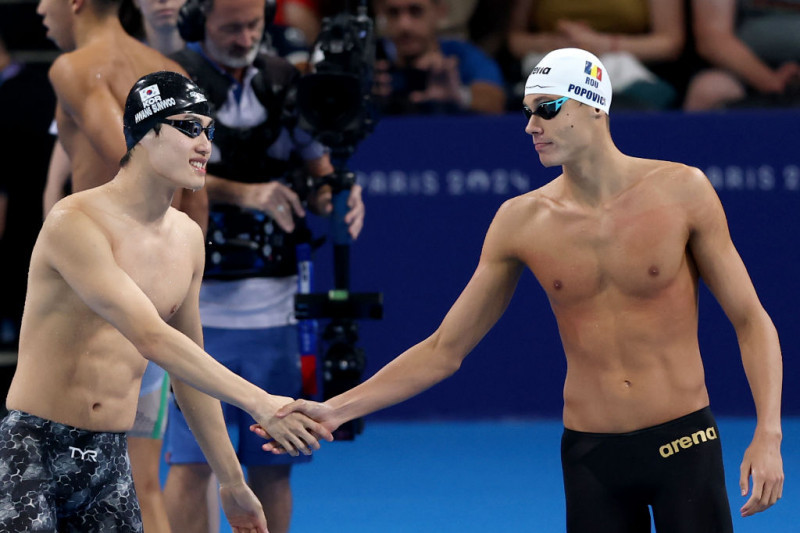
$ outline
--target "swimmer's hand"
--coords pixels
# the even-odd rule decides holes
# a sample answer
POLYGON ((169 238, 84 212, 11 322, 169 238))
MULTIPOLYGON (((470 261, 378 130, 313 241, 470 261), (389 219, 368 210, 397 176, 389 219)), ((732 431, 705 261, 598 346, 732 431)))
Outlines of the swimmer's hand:
MULTIPOLYGON (((333 441, 333 435, 325 426, 302 413, 292 413, 288 411, 279 416, 277 408, 270 417, 262 420, 256 419, 261 432, 255 432, 265 438, 272 438, 276 446, 293 456, 297 456, 301 453, 309 455, 320 448, 319 440, 324 439, 328 441, 333 441)), ((273 398, 278 399, 281 405, 293 404, 291 398, 273 396, 273 398)))
POLYGON ((220 494, 221 504, 226 517, 230 524, 233 533, 268 533, 267 522, 261 505, 258 499, 242 478, 240 482, 229 484, 220 485, 220 494))
MULTIPOLYGON (((299 416, 318 422, 325 433, 315 431, 316 435, 329 441, 333 441, 332 431, 339 427, 345 420, 339 419, 331 406, 325 403, 321 403, 300 399, 283 406, 276 412, 276 417, 283 419, 299 416)), ((287 450, 281 443, 274 440, 262 445, 262 450, 276 454, 291 453, 291 450, 287 450)), ((255 424, 250 427, 251 431, 264 438, 269 438, 274 435, 262 426, 255 424)))
POLYGON ((765 510, 775 504, 782 496, 784 477, 783 465, 780 449, 781 436, 768 436, 756 432, 752 442, 745 452, 740 471, 740 487, 742 496, 747 496, 751 477, 752 477, 752 490, 751 495, 740 511, 743 517, 750 516, 765 510))

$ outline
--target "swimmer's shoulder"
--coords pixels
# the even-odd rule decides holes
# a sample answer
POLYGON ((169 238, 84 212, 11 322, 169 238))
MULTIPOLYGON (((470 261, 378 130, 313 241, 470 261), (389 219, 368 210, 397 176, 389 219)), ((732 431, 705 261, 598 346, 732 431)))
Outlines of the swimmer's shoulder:
POLYGON ((71 94, 111 89, 113 93, 121 92, 123 99, 134 82, 143 75, 160 70, 167 70, 185 74, 184 69, 176 62, 150 47, 124 34, 114 36, 108 39, 95 41, 68 53, 62 54, 54 61, 49 70, 49 77, 57 93, 71 94))
POLYGON ((714 194, 712 185, 708 178, 703 171, 696 167, 677 162, 661 160, 639 159, 637 163, 642 180, 649 187, 659 188, 660 192, 676 200, 690 200, 699 196, 714 194))
POLYGON ((185 212, 172 206, 169 207, 168 214, 171 218, 172 223, 176 224, 178 231, 194 238, 199 238, 202 242, 203 238, 203 232, 199 225, 185 212))
POLYGON ((186 242, 192 251, 198 256, 200 260, 204 261, 205 245, 205 237, 201 228, 188 214, 174 207, 170 207, 167 215, 174 226, 177 238, 186 242))
POLYGON ((631 158, 635 166, 635 171, 645 179, 664 184, 689 185, 695 183, 699 180, 707 180, 706 176, 700 169, 683 163, 664 160, 637 158, 631 158))
POLYGON ((56 231, 60 232, 75 226, 91 225, 99 229, 101 225, 98 221, 98 216, 92 212, 94 209, 91 199, 95 195, 92 190, 75 193, 67 196, 57 202, 50 211, 45 219, 42 227, 42 231, 56 231))
POLYGON ((529 218, 548 210, 555 204, 560 202, 559 197, 560 183, 562 176, 559 177, 547 183, 542 186, 504 201, 498 211, 498 215, 529 218))
POLYGON ((79 71, 82 63, 77 51, 61 54, 52 63, 48 71, 48 77, 57 95, 61 98, 72 88, 80 85, 83 74, 79 71))
POLYGON ((36 242, 32 256, 31 266, 43 262, 49 264, 55 268, 56 257, 68 257, 77 246, 82 246, 90 243, 94 246, 109 247, 111 242, 109 234, 100 222, 100 217, 95 214, 91 206, 81 196, 85 193, 76 193, 68 196, 56 203, 47 215, 43 223, 36 242))
POLYGON ((109 93, 109 79, 114 76, 114 68, 108 56, 104 57, 85 49, 79 49, 72 52, 60 55, 53 63, 49 69, 48 76, 60 103, 72 114, 77 112, 87 106, 96 105, 101 101, 98 92, 109 93))

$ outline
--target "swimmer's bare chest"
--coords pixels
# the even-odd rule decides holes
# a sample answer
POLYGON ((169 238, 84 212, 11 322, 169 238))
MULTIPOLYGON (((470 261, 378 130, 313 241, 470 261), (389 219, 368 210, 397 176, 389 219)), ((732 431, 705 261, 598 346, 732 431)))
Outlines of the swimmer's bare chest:
POLYGON ((617 209, 608 212, 590 213, 555 213, 543 219, 530 237, 532 245, 526 248, 523 259, 537 278, 554 305, 582 304, 608 291, 615 291, 627 297, 640 298, 654 298, 684 272, 687 264, 688 231, 682 218, 671 211, 669 207, 654 205, 646 209, 636 210, 617 209))
POLYGON ((132 225, 127 227, 114 227, 113 248, 115 260, 154 305, 164 320, 169 320, 182 305, 187 295, 193 277, 194 265, 192 249, 185 236, 176 231, 170 231, 165 233, 143 230, 132 225))

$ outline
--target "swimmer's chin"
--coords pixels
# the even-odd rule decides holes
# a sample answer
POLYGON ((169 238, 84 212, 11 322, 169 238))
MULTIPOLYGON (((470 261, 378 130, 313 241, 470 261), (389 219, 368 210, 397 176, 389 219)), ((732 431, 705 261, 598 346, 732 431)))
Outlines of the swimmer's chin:
POLYGON ((550 161, 545 158, 542 157, 542 154, 539 154, 540 163, 541 163, 543 167, 548 168, 552 167, 559 166, 562 164, 559 162, 550 161))

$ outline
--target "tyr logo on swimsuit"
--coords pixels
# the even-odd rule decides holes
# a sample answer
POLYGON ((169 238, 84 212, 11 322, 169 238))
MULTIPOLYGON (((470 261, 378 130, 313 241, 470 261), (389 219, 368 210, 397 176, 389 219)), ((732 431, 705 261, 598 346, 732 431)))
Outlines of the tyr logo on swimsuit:
POLYGON ((71 458, 79 458, 82 460, 90 462, 97 462, 97 450, 82 450, 78 448, 70 446, 69 449, 71 454, 71 458))

